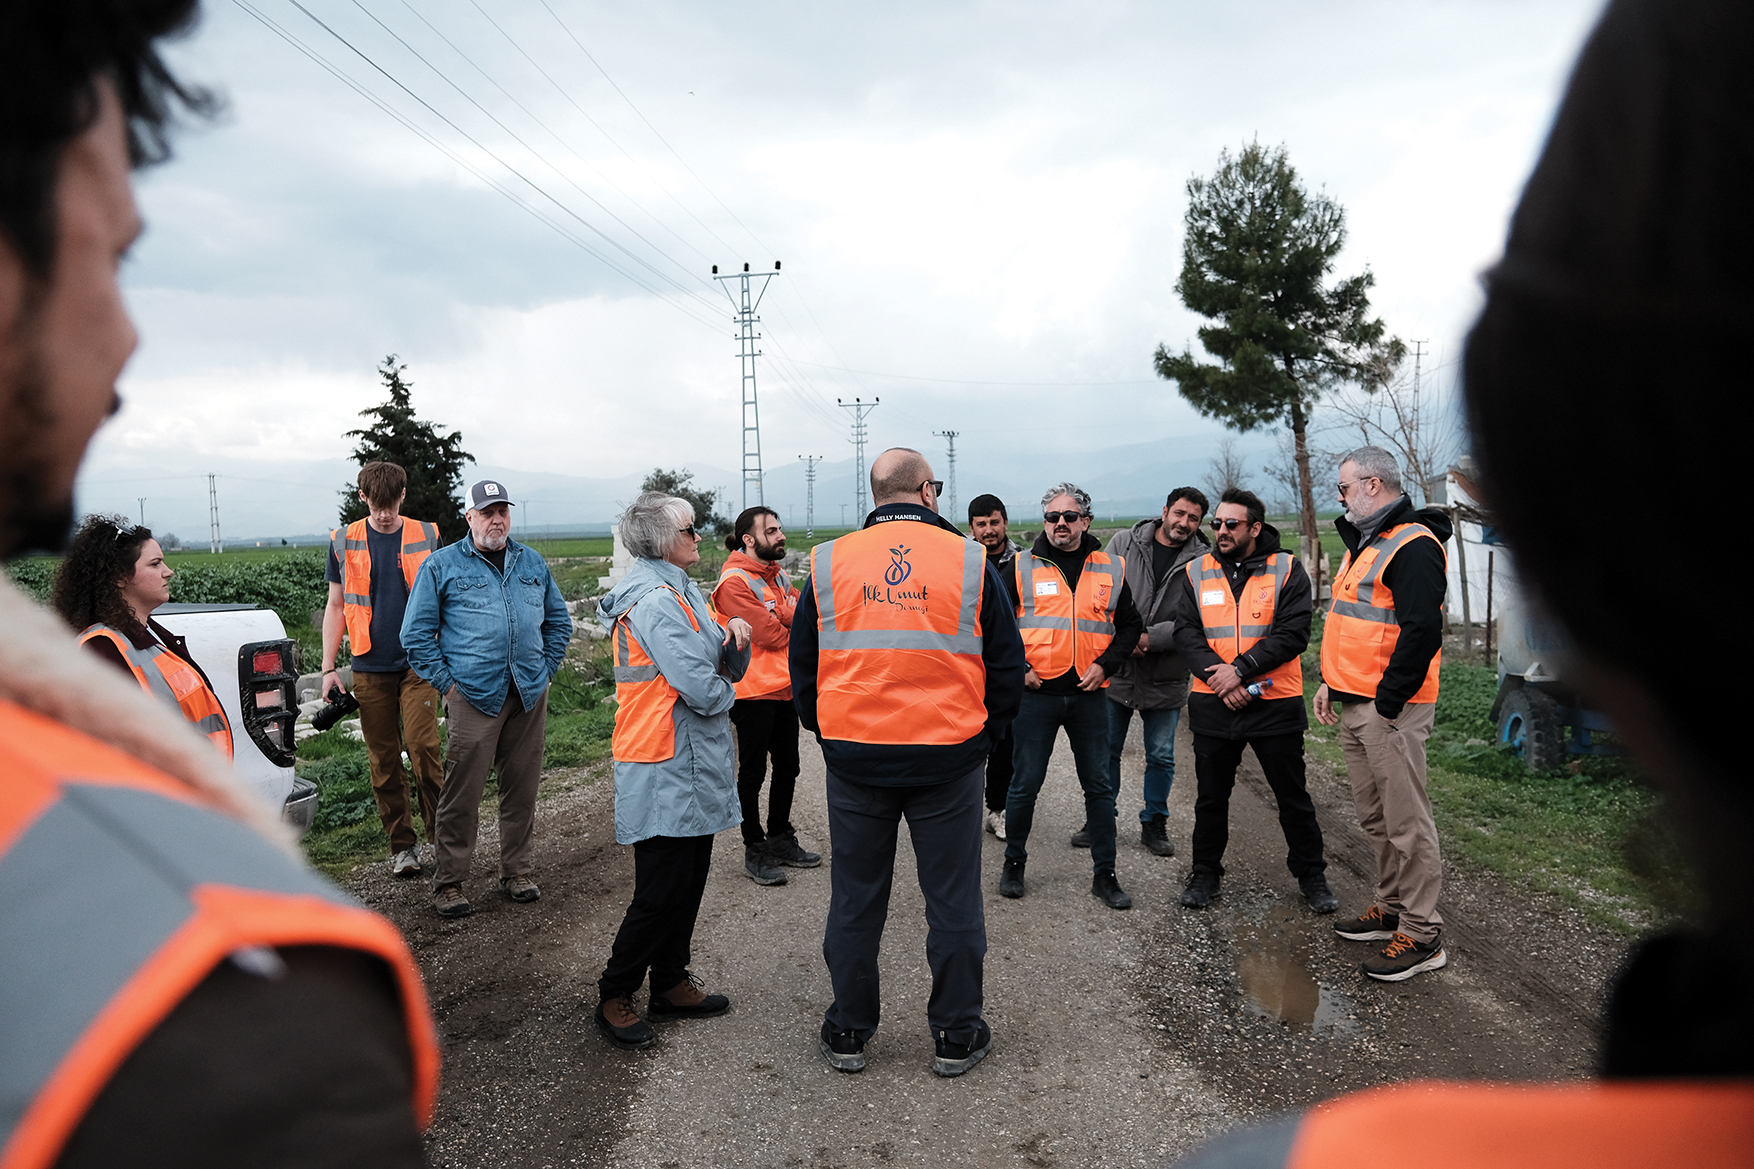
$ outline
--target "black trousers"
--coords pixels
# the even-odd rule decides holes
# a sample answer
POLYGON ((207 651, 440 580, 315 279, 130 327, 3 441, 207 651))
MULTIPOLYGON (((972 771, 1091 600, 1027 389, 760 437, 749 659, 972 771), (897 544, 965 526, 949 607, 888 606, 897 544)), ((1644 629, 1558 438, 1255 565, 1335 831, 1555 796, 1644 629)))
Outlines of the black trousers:
POLYGON ((789 819, 794 798, 795 782, 800 770, 798 714, 791 700, 736 700, 729 715, 736 729, 738 748, 738 791, 742 816, 741 832, 746 845, 758 845, 769 836, 789 835, 795 831, 789 819), (769 810, 766 833, 762 828, 759 801, 770 755, 773 763, 773 776, 769 791, 769 810))
POLYGON ((635 879, 633 898, 616 937, 608 964, 599 981, 600 997, 605 1000, 634 993, 649 974, 653 993, 666 992, 687 978, 692 935, 707 880, 714 836, 694 837, 654 837, 634 843, 635 879))
POLYGON ((1223 874, 1222 858, 1228 842, 1228 806, 1244 747, 1252 747, 1277 801, 1279 821, 1288 846, 1287 866, 1297 878, 1324 873, 1323 842, 1313 803, 1307 792, 1302 731, 1247 739, 1229 739, 1195 733, 1193 737, 1197 787, 1191 868, 1223 874))
POLYGON ((1013 750, 1014 744, 1011 728, 1007 726, 1001 737, 992 740, 986 768, 985 795, 985 806, 990 811, 1004 813, 1007 795, 1014 772, 1013 750))

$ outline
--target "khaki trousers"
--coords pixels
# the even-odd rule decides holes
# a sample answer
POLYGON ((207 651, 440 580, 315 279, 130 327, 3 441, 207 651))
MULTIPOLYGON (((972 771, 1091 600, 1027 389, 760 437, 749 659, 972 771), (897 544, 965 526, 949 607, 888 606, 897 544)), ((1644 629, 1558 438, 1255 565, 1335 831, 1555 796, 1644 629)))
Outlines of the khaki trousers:
POLYGON ((521 710, 508 703, 492 717, 475 709, 454 686, 447 698, 447 744, 443 790, 438 809, 435 887, 466 880, 479 831, 479 807, 490 767, 497 772, 500 843, 499 877, 526 876, 532 871, 533 820, 545 746, 547 691, 532 710, 521 710))
POLYGON ((1386 912, 1399 915, 1399 931, 1424 944, 1436 939, 1443 921, 1437 910, 1442 878, 1439 842, 1426 787, 1426 744, 1434 722, 1434 703, 1407 704, 1395 722, 1384 719, 1370 702, 1346 704, 1342 706, 1339 738, 1345 757, 1358 818, 1376 853, 1378 876, 1374 902, 1386 912))
POLYGON ((438 692, 411 670, 396 672, 354 672, 354 694, 360 705, 361 732, 369 753, 371 780, 380 817, 395 854, 415 847, 419 839, 412 822, 412 803, 417 802, 428 843, 433 839, 443 776, 437 720, 439 700, 438 692), (412 781, 401 760, 405 744, 413 772, 412 781), (415 801, 410 800, 410 785, 415 789, 415 801))

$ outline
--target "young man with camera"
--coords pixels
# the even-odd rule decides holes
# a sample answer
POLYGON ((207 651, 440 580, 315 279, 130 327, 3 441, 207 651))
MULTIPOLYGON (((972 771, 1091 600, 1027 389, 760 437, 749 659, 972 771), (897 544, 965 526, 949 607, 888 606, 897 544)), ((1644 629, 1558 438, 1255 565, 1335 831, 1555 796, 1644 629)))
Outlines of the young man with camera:
POLYGON ((357 482, 369 516, 332 532, 327 572, 329 595, 324 614, 321 695, 333 705, 347 696, 334 664, 344 630, 352 653, 353 692, 370 761, 371 780, 380 817, 391 844, 391 874, 409 878, 422 874, 408 788, 414 787, 428 843, 432 843, 443 776, 437 722, 439 694, 410 668, 400 635, 407 600, 422 562, 441 546, 437 526, 400 515, 406 492, 406 471, 395 463, 373 461, 361 467, 357 482), (412 782, 401 758, 405 747, 413 773, 412 782))

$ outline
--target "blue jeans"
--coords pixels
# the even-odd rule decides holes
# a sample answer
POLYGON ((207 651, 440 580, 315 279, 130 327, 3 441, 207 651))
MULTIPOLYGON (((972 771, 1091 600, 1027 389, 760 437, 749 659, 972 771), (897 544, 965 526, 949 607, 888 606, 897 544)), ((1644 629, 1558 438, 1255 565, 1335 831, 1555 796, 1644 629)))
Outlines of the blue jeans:
MULTIPOLYGON (((1167 815, 1167 800, 1173 781, 1175 768, 1174 745, 1182 711, 1175 709, 1138 709, 1143 724, 1145 763, 1143 782, 1143 807, 1138 817, 1143 825, 1153 818, 1167 815)), ((1112 700, 1109 705, 1110 730, 1109 785, 1117 794, 1120 789, 1122 752, 1134 709, 1112 700)))
POLYGON ((1014 742, 1014 773, 1006 804, 1006 862, 1022 863, 1027 860, 1027 839, 1032 826, 1037 795, 1043 783, 1058 730, 1064 726, 1072 751, 1076 772, 1085 797, 1085 825, 1090 832, 1094 872, 1114 871, 1116 855, 1116 792, 1108 769, 1110 718, 1106 707, 1113 705, 1101 691, 1061 695, 1045 695, 1026 689, 1012 731, 1014 742))

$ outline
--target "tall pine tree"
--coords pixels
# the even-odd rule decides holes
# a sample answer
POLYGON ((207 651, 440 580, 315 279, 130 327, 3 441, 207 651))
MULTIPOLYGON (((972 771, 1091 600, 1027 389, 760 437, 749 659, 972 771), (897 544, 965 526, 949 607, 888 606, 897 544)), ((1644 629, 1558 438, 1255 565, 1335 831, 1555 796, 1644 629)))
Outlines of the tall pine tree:
MULTIPOLYGON (((393 462, 405 468, 408 478, 403 514, 437 524, 446 542, 461 538, 467 527, 460 498, 463 466, 474 457, 461 448, 461 431, 442 433, 437 423, 417 419, 411 404, 412 383, 403 378, 406 368, 394 353, 385 357, 378 370, 389 394, 388 401, 360 412, 360 416, 374 420, 365 428, 345 432, 359 441, 352 453, 359 466, 374 461, 393 462)), ((349 484, 342 492, 341 522, 345 524, 367 516, 367 506, 360 500, 357 485, 349 484)))
POLYGON ((1306 434, 1312 408, 1327 388, 1353 381, 1373 390, 1389 376, 1406 351, 1399 339, 1386 338, 1383 321, 1369 317, 1370 271, 1323 286, 1345 241, 1344 209, 1324 195, 1306 193, 1283 147, 1270 151, 1253 141, 1236 158, 1223 151, 1213 177, 1189 179, 1184 262, 1175 289, 1190 310, 1214 322, 1197 330, 1202 346, 1217 362, 1200 362, 1186 348, 1178 355, 1159 345, 1154 364, 1160 377, 1177 382, 1181 395, 1202 414, 1243 432, 1261 425, 1284 424, 1292 433, 1306 555, 1318 549, 1314 492, 1306 434))

